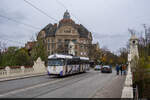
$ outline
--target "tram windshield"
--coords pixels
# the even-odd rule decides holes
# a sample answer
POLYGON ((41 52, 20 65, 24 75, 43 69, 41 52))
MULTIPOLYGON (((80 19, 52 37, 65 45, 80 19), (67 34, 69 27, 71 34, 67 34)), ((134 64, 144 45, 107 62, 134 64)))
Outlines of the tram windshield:
POLYGON ((49 59, 48 62, 48 66, 63 66, 64 64, 64 60, 62 59, 49 59))

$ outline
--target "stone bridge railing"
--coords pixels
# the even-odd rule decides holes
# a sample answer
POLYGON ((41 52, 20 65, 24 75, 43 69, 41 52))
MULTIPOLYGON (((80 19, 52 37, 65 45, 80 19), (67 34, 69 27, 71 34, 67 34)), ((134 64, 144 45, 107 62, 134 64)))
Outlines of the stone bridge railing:
POLYGON ((122 97, 120 98, 133 98, 133 92, 132 79, 132 74, 130 65, 129 63, 127 74, 125 81, 125 83, 124 87, 122 91, 122 97))
POLYGON ((36 62, 35 61, 33 66, 22 66, 10 67, 8 66, 4 68, 6 69, 0 69, 0 79, 6 79, 12 77, 24 76, 29 75, 34 75, 39 74, 46 73, 46 68, 43 61, 42 62, 40 58, 38 58, 36 62))

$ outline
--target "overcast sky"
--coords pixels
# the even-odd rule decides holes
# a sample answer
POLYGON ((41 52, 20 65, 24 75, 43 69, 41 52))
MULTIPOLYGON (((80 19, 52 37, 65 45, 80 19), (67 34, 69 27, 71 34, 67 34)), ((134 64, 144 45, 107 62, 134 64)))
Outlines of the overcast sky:
MULTIPOLYGON (((130 35, 128 32, 128 28, 133 28, 139 31, 142 31, 142 24, 145 24, 150 25, 150 0, 58 0, 60 1, 66 6, 71 14, 71 18, 77 23, 79 24, 83 24, 88 30, 92 32, 93 36, 93 42, 99 42, 100 47, 107 46, 110 50, 114 52, 116 51, 121 47, 125 47, 130 35)), ((16 23, 0 17, 0 40, 4 42, 8 45, 12 45, 21 46, 27 41, 31 40, 31 37, 34 36, 38 32, 49 23, 57 23, 59 22, 53 20, 39 12, 35 9, 33 8, 22 0, 0 0, 0 15, 6 16, 21 22, 37 27, 38 29, 31 28, 18 23, 16 23)), ((64 13, 66 9, 65 9, 59 4, 57 0, 27 0, 32 3, 44 11, 49 15, 53 17, 59 21, 63 17, 63 13, 64 13)))

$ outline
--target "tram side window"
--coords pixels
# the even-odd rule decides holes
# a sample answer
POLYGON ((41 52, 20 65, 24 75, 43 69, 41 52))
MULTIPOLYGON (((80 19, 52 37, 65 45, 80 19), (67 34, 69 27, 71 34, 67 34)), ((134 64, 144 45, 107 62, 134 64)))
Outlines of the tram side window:
POLYGON ((81 59, 80 64, 84 64, 84 61, 82 60, 81 59))
POLYGON ((72 64, 72 60, 70 59, 67 60, 67 65, 71 65, 72 64))
POLYGON ((64 61, 61 59, 52 59, 48 60, 48 65, 51 66, 63 66, 64 65, 64 61))
POLYGON ((75 65, 79 63, 79 61, 69 60, 67 60, 67 65, 75 65))
POLYGON ((83 61, 82 59, 81 64, 89 64, 89 62, 84 60, 83 61))

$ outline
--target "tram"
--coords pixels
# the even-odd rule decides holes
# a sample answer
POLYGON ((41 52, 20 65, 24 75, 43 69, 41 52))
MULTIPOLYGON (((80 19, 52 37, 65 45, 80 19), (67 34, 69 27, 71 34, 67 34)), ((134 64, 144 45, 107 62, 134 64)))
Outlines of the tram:
POLYGON ((89 66, 89 58, 85 57, 81 57, 69 55, 57 54, 52 54, 54 55, 50 55, 48 58, 48 65, 47 69, 48 75, 52 75, 63 76, 69 75, 77 73, 86 72, 89 68, 90 64, 89 66))

